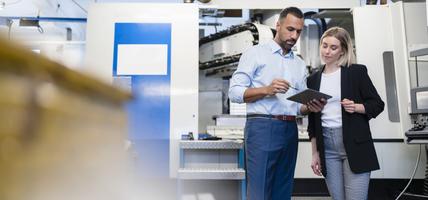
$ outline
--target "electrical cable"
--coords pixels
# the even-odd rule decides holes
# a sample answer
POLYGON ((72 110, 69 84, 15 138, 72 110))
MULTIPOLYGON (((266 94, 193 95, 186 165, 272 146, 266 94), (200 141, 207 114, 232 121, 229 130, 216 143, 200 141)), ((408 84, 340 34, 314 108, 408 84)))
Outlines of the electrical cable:
POLYGON ((44 33, 44 29, 40 26, 37 27, 37 28, 39 32, 39 33, 43 34, 44 33))
POLYGON ((319 14, 318 13, 314 11, 310 11, 305 13, 304 14, 304 19, 308 19, 313 21, 317 25, 318 29, 318 36, 320 39, 322 35, 326 30, 327 26, 324 18, 320 18, 318 19, 312 18, 312 15, 317 14, 319 14))
POLYGON ((217 33, 218 32, 217 27, 218 22, 218 18, 215 18, 215 24, 217 25, 214 25, 215 33, 217 33))
POLYGON ((84 8, 78 3, 74 0, 71 1, 78 6, 80 8, 86 13, 88 13, 86 9, 84 8))
POLYGON ((395 200, 398 200, 403 194, 407 189, 414 177, 417 170, 420 159, 421 151, 422 146, 420 143, 419 148, 419 152, 417 158, 417 159, 413 173, 411 176, 411 177, 408 183, 402 191, 397 197, 395 200))
MULTIPOLYGON (((423 195, 428 196, 428 161, 427 159, 426 164, 425 175, 423 187, 423 195)), ((425 150, 426 156, 428 151, 428 147, 426 144, 425 146, 425 150)))
POLYGON ((11 30, 13 22, 11 19, 8 25, 7 24, 8 28, 8 38, 10 41, 11 37, 11 30))

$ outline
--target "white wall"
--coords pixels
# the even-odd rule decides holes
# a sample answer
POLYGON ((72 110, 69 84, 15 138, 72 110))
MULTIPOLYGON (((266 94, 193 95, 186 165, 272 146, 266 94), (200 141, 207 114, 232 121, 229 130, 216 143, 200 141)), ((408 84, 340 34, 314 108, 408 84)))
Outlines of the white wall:
MULTIPOLYGON (((425 8, 427 2, 414 2, 412 3, 404 3, 404 16, 406 32, 406 36, 408 47, 409 52, 420 48, 424 48, 428 47, 428 32, 427 19, 422 16, 427 16, 427 11, 425 8)), ((417 58, 418 62, 419 86, 428 86, 428 79, 424 78, 428 76, 428 56, 421 56, 417 58)), ((416 87, 416 79, 415 58, 410 56, 409 60, 410 72, 411 88, 416 87)))
POLYGON ((356 54, 358 63, 363 64, 367 66, 369 75, 379 94, 386 104, 385 109, 377 118, 370 121, 372 132, 374 138, 403 138, 404 132, 410 128, 410 117, 407 111, 408 102, 409 102, 407 53, 405 43, 405 37, 403 25, 403 20, 401 8, 401 1, 391 6, 364 6, 353 10, 355 40, 356 54), (383 53, 386 51, 393 51, 394 53, 396 88, 398 99, 398 103, 400 122, 394 122, 390 120, 388 113, 393 111, 388 109, 388 101, 386 92, 385 73, 384 68, 391 66, 384 66, 383 59, 383 53))

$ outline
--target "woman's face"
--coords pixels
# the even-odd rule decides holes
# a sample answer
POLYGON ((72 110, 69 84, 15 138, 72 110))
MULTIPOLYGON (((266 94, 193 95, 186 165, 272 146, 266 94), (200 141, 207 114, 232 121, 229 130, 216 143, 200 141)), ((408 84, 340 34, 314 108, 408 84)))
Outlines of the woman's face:
POLYGON ((339 40, 332 36, 327 36, 329 37, 325 37, 322 41, 320 50, 321 54, 321 58, 325 63, 327 65, 338 64, 337 62, 339 59, 344 53, 343 51, 339 40))

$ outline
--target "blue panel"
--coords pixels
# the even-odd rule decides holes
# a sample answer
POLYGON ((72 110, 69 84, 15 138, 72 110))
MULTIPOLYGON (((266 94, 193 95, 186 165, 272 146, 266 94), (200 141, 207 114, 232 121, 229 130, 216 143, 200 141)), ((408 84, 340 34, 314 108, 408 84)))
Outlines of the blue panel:
POLYGON ((171 77, 170 73, 171 59, 171 24, 163 23, 116 23, 115 27, 113 67, 113 76, 117 76, 117 53, 118 45, 123 44, 167 44, 167 75, 131 75, 132 79, 132 91, 135 99, 127 105, 129 125, 129 139, 134 142, 136 150, 138 154, 138 162, 145 175, 157 177, 165 177, 169 175, 169 146, 170 124, 170 83, 171 77))
POLYGON ((171 33, 171 24, 149 23, 115 23, 115 38, 113 64, 113 76, 117 76, 117 49, 119 44, 168 44, 168 71, 167 76, 170 77, 170 55, 171 33))

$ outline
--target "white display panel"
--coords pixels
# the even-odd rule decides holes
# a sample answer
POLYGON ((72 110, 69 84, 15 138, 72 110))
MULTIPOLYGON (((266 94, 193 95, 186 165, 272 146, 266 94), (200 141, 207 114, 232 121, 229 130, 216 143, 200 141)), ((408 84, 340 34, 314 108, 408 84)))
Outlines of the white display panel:
POLYGON ((118 45, 118 62, 117 71, 118 75, 127 75, 131 74, 136 75, 167 75, 167 45, 118 45))
POLYGON ((424 92, 417 92, 416 94, 416 98, 417 102, 416 103, 417 105, 417 109, 428 109, 428 92, 426 91, 424 92))

